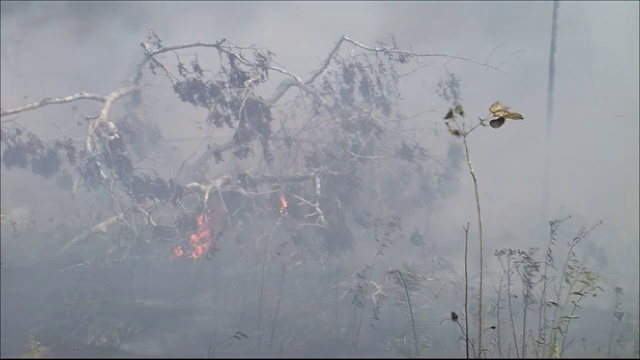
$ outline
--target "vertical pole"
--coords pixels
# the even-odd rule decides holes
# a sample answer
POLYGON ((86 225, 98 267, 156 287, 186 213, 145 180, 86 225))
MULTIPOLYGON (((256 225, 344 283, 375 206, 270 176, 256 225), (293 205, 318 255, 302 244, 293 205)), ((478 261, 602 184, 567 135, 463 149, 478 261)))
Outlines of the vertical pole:
POLYGON ((557 44, 558 18, 559 0, 553 0, 553 6, 552 19, 551 38, 549 58, 548 80, 547 99, 547 107, 546 146, 546 152, 545 173, 543 195, 544 200, 542 213, 545 218, 544 223, 548 221, 550 217, 551 190, 550 181, 551 176, 552 144, 552 127, 554 108, 554 90, 556 66, 555 62, 556 56, 557 44))

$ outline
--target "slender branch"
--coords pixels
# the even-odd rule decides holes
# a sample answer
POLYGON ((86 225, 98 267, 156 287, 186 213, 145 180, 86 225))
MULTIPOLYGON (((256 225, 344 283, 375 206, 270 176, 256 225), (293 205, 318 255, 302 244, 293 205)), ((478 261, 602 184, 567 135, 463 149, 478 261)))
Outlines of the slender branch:
POLYGON ((96 128, 99 124, 108 122, 110 112, 114 102, 118 99, 133 92, 138 88, 134 85, 130 85, 119 89, 106 96, 101 96, 85 92, 77 93, 69 96, 56 98, 46 98, 40 101, 15 108, 6 110, 0 110, 0 116, 5 116, 35 110, 44 106, 68 103, 81 100, 90 100, 102 102, 102 106, 98 117, 87 118, 88 122, 87 129, 87 136, 85 140, 85 148, 89 153, 93 153, 93 146, 94 142, 93 137, 96 128))
POLYGON ((104 103, 100 114, 100 118, 107 118, 113 102, 119 98, 132 92, 137 87, 133 86, 128 86, 117 90, 106 96, 102 96, 95 94, 82 91, 78 93, 67 96, 61 97, 45 98, 38 102, 35 102, 14 108, 0 110, 0 117, 26 112, 50 105, 63 104, 83 100, 90 100, 104 103))
POLYGON ((282 269, 280 283, 274 316, 271 329, 269 345, 268 349, 271 352, 275 336, 276 325, 280 310, 283 294, 284 284, 286 272, 287 268, 285 264, 282 264, 282 269))
POLYGON ((512 299, 513 297, 511 293, 511 287, 512 283, 511 276, 512 272, 511 261, 511 255, 507 253, 507 264, 506 269, 503 265, 501 260, 500 263, 501 266, 505 272, 507 277, 507 298, 509 310, 511 326, 512 330, 512 335, 514 339, 514 343, 516 354, 516 358, 519 358, 520 356, 518 345, 517 335, 515 327, 515 323, 512 304, 512 299))
MULTIPOLYGON (((462 226, 465 233, 465 239, 464 262, 464 266, 465 288, 464 310, 465 312, 465 334, 469 334, 468 311, 468 244, 469 222, 466 226, 462 226)), ((466 345, 466 359, 469 359, 469 340, 468 335, 465 335, 466 345)))
POLYGON ((312 179, 314 175, 312 174, 292 174, 290 175, 264 175, 250 178, 255 182, 285 182, 289 183, 298 182, 303 182, 312 179))
POLYGON ((103 221, 75 237, 62 247, 60 251, 66 250, 70 247, 76 243, 85 239, 91 235, 102 232, 106 232, 108 227, 114 224, 121 218, 123 214, 117 214, 103 221))
POLYGON ((498 349, 498 354, 499 358, 503 358, 502 348, 501 327, 501 323, 500 314, 501 310, 503 282, 505 274, 502 274, 498 285, 497 294, 496 318, 497 337, 498 349))
POLYGON ((401 271, 400 270, 396 270, 397 273, 402 282, 403 287, 407 300, 410 316, 413 334, 414 339, 414 343, 416 354, 416 356, 420 356, 419 346, 417 337, 417 333, 416 328, 410 296, 407 286, 401 271))
POLYGON ((163 47, 160 49, 152 51, 150 47, 147 43, 143 42, 139 45, 145 50, 145 56, 143 60, 139 63, 136 69, 135 75, 128 80, 132 83, 137 85, 142 80, 144 66, 151 61, 154 61, 155 56, 163 53, 176 51, 179 50, 197 47, 214 48, 222 52, 225 49, 221 46, 226 40, 224 39, 216 43, 204 43, 200 42, 168 47, 163 47))
POLYGON ((314 72, 310 79, 309 79, 304 83, 308 85, 314 82, 318 77, 324 73, 329 66, 331 62, 338 52, 342 44, 347 38, 343 35, 328 55, 318 70, 314 72))
MULTIPOLYGON (((463 139, 469 172, 472 178, 474 186, 479 231, 479 248, 480 246, 479 259, 480 272, 479 281, 479 310, 478 333, 479 331, 478 340, 478 346, 480 353, 483 349, 482 340, 483 318, 483 275, 484 271, 483 262, 483 233, 481 209, 477 178, 472 166, 470 158, 470 154, 468 146, 467 137, 468 133, 463 132, 463 139)), ((480 357, 481 353, 477 355, 480 357)))
POLYGON ((523 279, 526 279, 516 265, 516 270, 520 278, 522 285, 523 308, 522 323, 522 341, 521 345, 522 353, 522 359, 526 358, 526 334, 527 312, 529 304, 528 302, 529 296, 527 288, 527 282, 523 279))
POLYGON ((262 334, 261 324, 262 322, 262 308, 264 289, 264 281, 265 277, 266 267, 268 248, 269 247, 265 246, 264 251, 262 258, 261 271, 260 283, 258 301, 257 327, 257 344, 258 350, 261 346, 262 334))
POLYGON ((190 166, 191 171, 189 172, 194 172, 198 169, 202 168, 209 160, 213 156, 220 154, 224 152, 235 148, 239 144, 233 139, 221 144, 214 144, 210 146, 207 151, 198 157, 198 158, 193 165, 194 166, 190 166))
MULTIPOLYGON (((568 343, 570 344, 566 344, 567 335, 569 328, 570 322, 573 316, 574 316, 577 309, 581 307, 579 305, 580 301, 584 298, 584 296, 580 296, 577 301, 573 301, 573 305, 574 305, 571 312, 566 320, 564 334, 562 342, 560 348, 560 356, 562 356, 565 352, 567 348, 571 343, 573 340, 568 343)), ((583 290, 579 291, 582 292, 583 290)))
POLYGON ((368 46, 344 36, 342 40, 343 40, 352 44, 365 50, 377 52, 382 52, 392 54, 405 55, 405 56, 422 58, 423 57, 439 57, 460 60, 469 62, 485 67, 502 72, 504 72, 504 70, 498 68, 476 60, 459 56, 451 55, 440 53, 416 53, 392 49, 386 48, 375 47, 375 48, 368 46))
POLYGON ((311 216, 318 215, 318 220, 316 221, 316 225, 319 225, 324 227, 326 224, 324 213, 320 208, 318 203, 312 203, 309 201, 295 194, 291 193, 290 193, 292 196, 314 208, 316 212, 306 215, 305 217, 309 217, 311 216), (317 223, 319 222, 320 224, 317 223))
POLYGON ((4 109, 0 110, 0 117, 21 113, 37 109, 46 106, 51 105, 68 103, 80 100, 90 100, 102 102, 106 102, 106 97, 91 93, 85 92, 84 91, 72 95, 61 97, 45 98, 38 102, 31 103, 18 107, 10 109, 4 109))
MULTIPOLYGON (((466 340, 467 344, 470 344, 471 348, 473 353, 475 353, 475 348, 473 344, 470 340, 467 333, 466 333, 464 328, 462 326, 459 321, 454 321, 458 326, 463 336, 466 340)), ((441 322, 448 321, 451 319, 446 319, 441 322)))
POLYGON ((558 23, 558 16, 560 1, 554 0, 553 3, 551 25, 551 36, 549 56, 547 99, 546 117, 547 117, 545 153, 545 175, 543 185, 543 207, 542 212, 547 219, 550 211, 549 207, 551 199, 551 191, 550 184, 551 180, 552 144, 553 129, 552 129, 554 110, 554 94, 555 84, 556 62, 558 23))
POLYGON ((547 319, 546 315, 547 305, 547 291, 549 283, 548 276, 549 260, 551 248, 554 239, 553 230, 553 226, 550 221, 550 227, 549 240, 545 255, 545 263, 542 278, 543 282, 542 287, 542 292, 539 306, 538 327, 538 334, 537 351, 540 352, 540 346, 542 346, 543 354, 546 350, 546 345, 544 345, 546 342, 546 329, 547 319))
MULTIPOLYGON (((549 350, 551 356, 552 354, 554 345, 556 342, 559 322, 558 313, 561 307, 560 304, 562 292, 565 287, 565 278, 567 275, 569 264, 574 248, 577 244, 577 237, 569 242, 569 246, 562 272, 560 274, 560 280, 557 285, 557 296, 555 302, 555 306, 553 318, 553 327, 551 328, 550 341, 550 348, 549 350)), ((571 294, 571 289, 573 285, 569 283, 569 289, 567 293, 567 300, 571 294)))

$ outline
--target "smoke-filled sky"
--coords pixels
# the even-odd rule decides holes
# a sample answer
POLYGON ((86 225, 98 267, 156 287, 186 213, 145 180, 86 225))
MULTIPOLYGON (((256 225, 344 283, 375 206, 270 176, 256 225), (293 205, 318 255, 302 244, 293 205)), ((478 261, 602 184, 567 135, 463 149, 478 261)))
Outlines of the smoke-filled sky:
MULTIPOLYGON (((225 39, 244 46, 255 44, 273 50, 278 64, 301 76, 314 70, 342 34, 369 45, 394 34, 399 47, 425 53, 443 53, 471 58, 503 69, 498 71, 467 62, 447 60, 446 68, 462 78, 462 95, 467 114, 485 117, 489 104, 499 99, 525 115, 525 121, 509 123, 498 131, 481 128, 469 142, 483 200, 487 242, 490 249, 510 244, 545 247, 545 225, 542 209, 546 135, 546 98, 552 3, 547 1, 478 2, 346 2, 3 2, 1 9, 1 96, 3 109, 45 97, 66 95, 83 90, 104 94, 123 84, 142 54, 139 44, 152 28, 167 45, 225 39)), ((589 226, 602 218, 604 225, 592 239, 607 251, 614 280, 637 283, 639 228, 639 142, 638 138, 639 58, 639 2, 581 2, 561 2, 559 13, 555 114, 553 126, 550 218, 573 214, 580 225, 589 226)), ((447 106, 435 93, 445 59, 429 58, 437 67, 421 69, 403 88, 408 115, 434 108, 420 117, 427 124, 438 122, 447 106)), ((453 241, 461 241, 460 224, 476 220, 472 184, 466 173, 461 173, 462 191, 437 213, 441 224, 452 231, 444 236, 453 241)), ((63 123, 72 117, 68 108, 42 109, 22 116, 19 121, 27 127, 57 131, 49 124, 52 117, 62 128, 74 128, 63 123)), ((180 106, 174 97, 165 99, 158 95, 151 113, 177 115, 173 105, 180 106)), ((181 117, 196 117, 203 114, 186 108, 181 117)), ((2 183, 2 192, 11 191, 11 185, 2 183)), ((177 126, 174 134, 186 135, 177 126)))

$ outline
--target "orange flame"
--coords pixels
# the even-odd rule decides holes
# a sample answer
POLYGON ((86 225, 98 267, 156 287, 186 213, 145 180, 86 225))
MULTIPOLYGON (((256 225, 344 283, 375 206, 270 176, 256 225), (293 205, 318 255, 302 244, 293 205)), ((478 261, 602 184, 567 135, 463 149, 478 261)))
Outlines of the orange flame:
POLYGON ((183 249, 181 245, 179 245, 174 249, 174 253, 170 256, 170 260, 175 260, 180 257, 184 255, 184 253, 183 249))
POLYGON ((288 204, 284 195, 285 194, 280 194, 280 214, 283 216, 287 215, 287 208, 288 204))
MULTIPOLYGON (((212 221, 210 217, 210 213, 198 215, 196 219, 197 223, 197 231, 190 235, 189 239, 190 249, 191 249, 189 257, 195 259, 197 259, 206 254, 213 242, 213 239, 211 235, 212 221)), ((174 254, 170 256, 171 261, 183 256, 185 253, 184 249, 182 245, 178 245, 174 250, 174 254)))

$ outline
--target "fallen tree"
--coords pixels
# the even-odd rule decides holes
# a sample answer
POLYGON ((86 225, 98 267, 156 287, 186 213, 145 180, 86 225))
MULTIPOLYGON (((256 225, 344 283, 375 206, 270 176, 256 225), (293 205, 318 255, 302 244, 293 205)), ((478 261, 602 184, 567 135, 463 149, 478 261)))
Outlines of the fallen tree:
POLYGON ((305 79, 273 64, 274 53, 266 49, 237 46, 226 40, 167 46, 152 31, 141 45, 144 54, 135 71, 122 87, 104 95, 83 92, 61 97, 54 97, 12 108, 2 107, 2 162, 6 168, 30 168, 32 172, 46 178, 55 178, 73 192, 80 183, 89 190, 109 192, 114 214, 67 242, 64 250, 98 232, 105 232, 117 224, 120 228, 118 247, 124 259, 132 250, 161 251, 178 257, 186 253, 195 258, 214 251, 223 234, 244 232, 251 237, 260 237, 249 225, 268 218, 286 228, 294 241, 306 251, 335 253, 354 248, 353 228, 371 228, 374 217, 409 209, 431 209, 448 193, 442 189, 458 170, 462 156, 458 144, 453 143, 449 152, 452 161, 440 161, 429 157, 424 134, 416 134, 405 127, 410 119, 400 108, 402 76, 397 70, 402 67, 417 68, 416 60, 431 57, 463 60, 489 67, 469 59, 443 54, 423 54, 399 50, 392 42, 369 46, 343 36, 315 70, 305 79), (206 125, 211 129, 229 135, 227 142, 208 144, 206 151, 183 161, 174 178, 162 179, 145 161, 163 136, 155 122, 146 119, 142 106, 145 95, 144 78, 150 73, 168 80, 179 100, 206 111, 206 125), (95 116, 84 116, 86 135, 81 148, 64 134, 52 144, 40 138, 10 117, 56 105, 62 105, 83 100, 99 102, 101 111, 95 116), (187 60, 178 52, 185 49, 213 50, 220 58, 216 70, 209 70, 196 56, 187 60), (232 160, 228 156, 246 166, 231 173, 213 165, 232 160), (267 92, 273 73, 282 74, 286 78, 267 92), (122 102, 124 110, 119 116, 114 115, 114 107, 122 102), (170 53, 176 56, 173 64, 167 58, 170 53))

